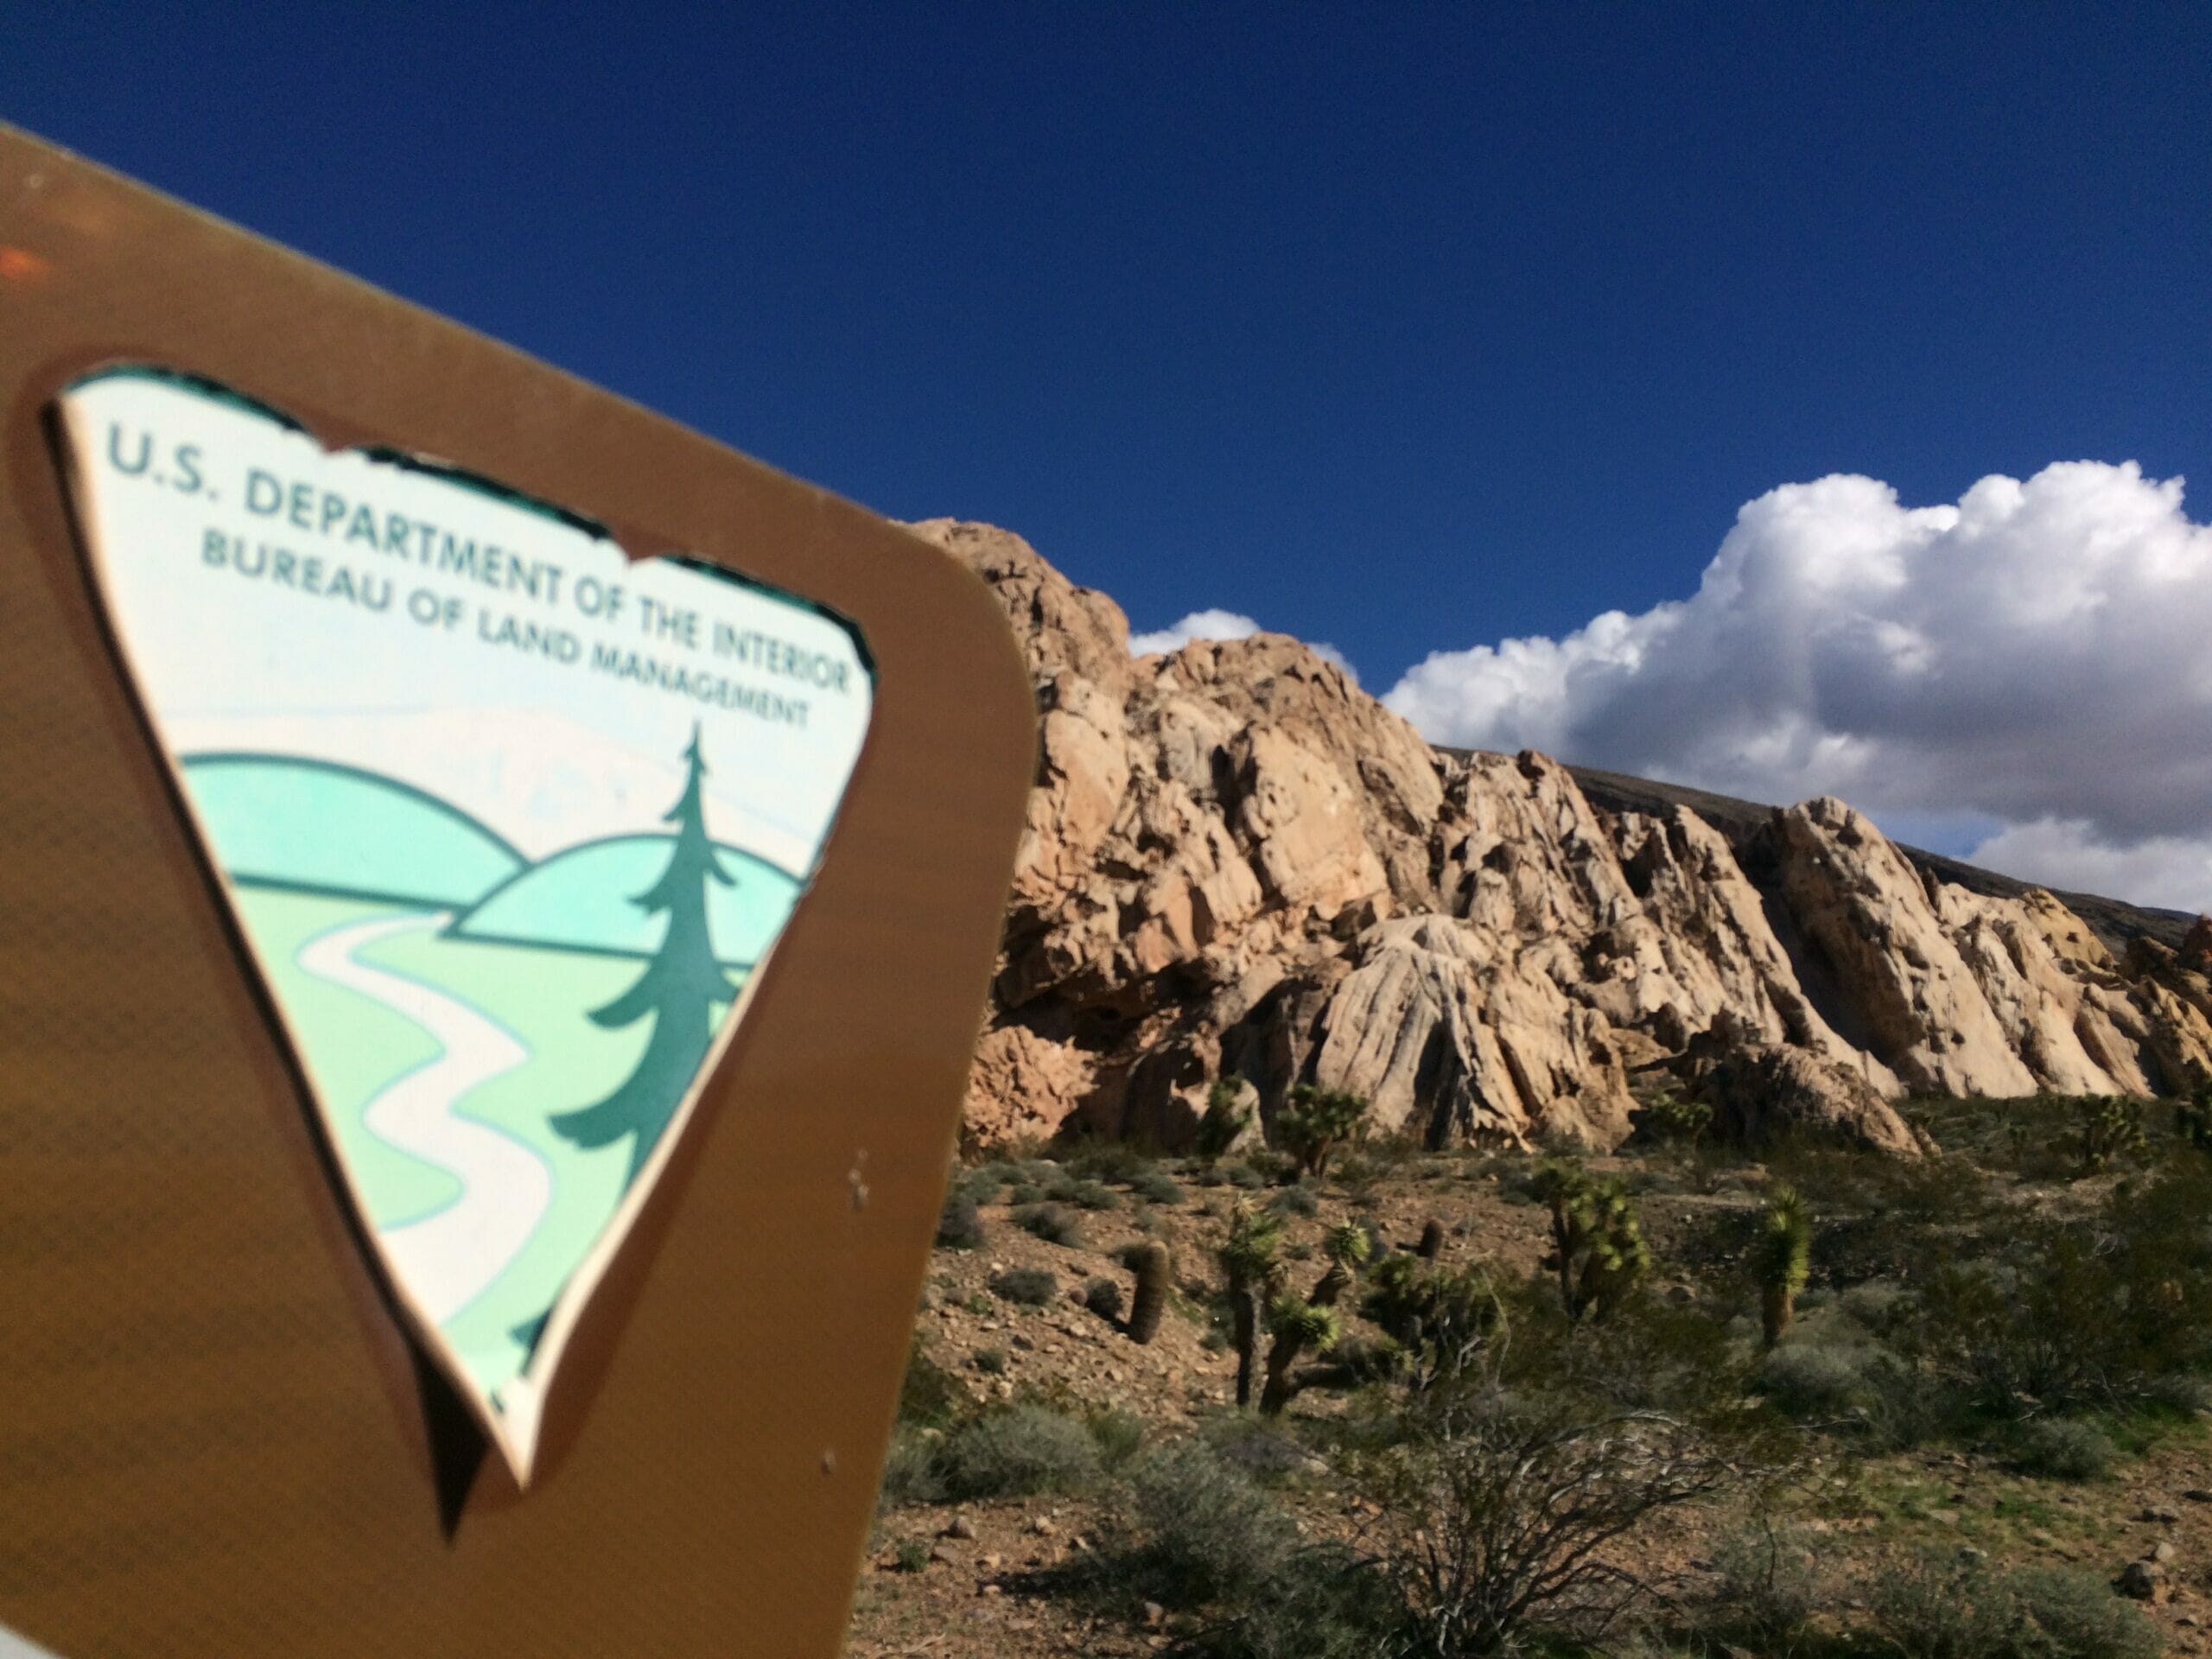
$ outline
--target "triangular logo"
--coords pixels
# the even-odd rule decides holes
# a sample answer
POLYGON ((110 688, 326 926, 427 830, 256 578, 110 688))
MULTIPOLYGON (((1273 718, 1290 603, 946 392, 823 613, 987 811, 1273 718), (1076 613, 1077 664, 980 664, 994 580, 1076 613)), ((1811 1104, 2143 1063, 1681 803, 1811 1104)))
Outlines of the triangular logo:
POLYGON ((700 1090, 813 875, 860 753, 873 705, 874 669, 853 627, 807 601, 674 556, 634 563, 590 524, 417 457, 326 449, 284 416, 190 378, 133 368, 83 379, 60 400, 74 505, 120 653, 311 1090, 341 1184, 416 1333, 526 1484, 546 1389, 578 1315, 683 1131, 700 1090))

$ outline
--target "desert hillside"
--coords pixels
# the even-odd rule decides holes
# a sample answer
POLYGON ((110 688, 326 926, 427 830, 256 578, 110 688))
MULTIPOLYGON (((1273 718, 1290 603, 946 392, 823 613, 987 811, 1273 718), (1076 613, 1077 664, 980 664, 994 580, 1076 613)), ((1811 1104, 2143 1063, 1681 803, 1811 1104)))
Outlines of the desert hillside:
POLYGON ((1039 760, 992 1000, 967 1102, 967 1139, 979 1147, 1070 1130, 1186 1146, 1216 1077, 1244 1079, 1268 1121, 1297 1084, 1344 1090, 1370 1101, 1373 1127, 1430 1144, 1618 1146, 1641 1101, 1662 1094, 1703 1103, 1738 1135, 1789 1126, 1910 1156, 1923 1143, 1892 1103, 1905 1096, 2178 1096, 2212 1075, 2212 931, 2099 901, 2090 918, 2051 893, 1894 848, 1863 815, 1830 798, 1772 810, 1593 773, 1586 781, 1543 755, 1441 752, 1296 640, 1268 634, 1133 660, 1126 617, 1109 597, 1071 584, 1017 536, 982 524, 935 519, 912 528, 969 563, 1003 606, 1020 635, 1040 707, 1039 760))

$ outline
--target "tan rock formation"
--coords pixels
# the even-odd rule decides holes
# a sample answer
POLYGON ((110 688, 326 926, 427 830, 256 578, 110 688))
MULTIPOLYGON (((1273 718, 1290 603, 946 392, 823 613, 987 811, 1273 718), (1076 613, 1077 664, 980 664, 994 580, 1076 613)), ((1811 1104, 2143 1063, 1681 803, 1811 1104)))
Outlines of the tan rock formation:
POLYGON ((1702 1090, 1740 1133, 1791 1126, 1910 1156, 1921 1144, 1889 1103, 1900 1093, 2151 1092, 2212 1075, 2212 928, 2190 958, 2153 945, 2121 963, 2050 894, 1987 899, 1923 879, 1865 817, 1834 799, 1804 803, 1736 844, 1685 807, 1616 817, 1595 810, 1565 770, 1541 755, 1446 757, 1297 641, 1268 634, 1132 660, 1125 618, 1109 598, 1069 583, 1016 536, 939 519, 913 530, 966 559, 1004 606, 1020 636, 1040 707, 1039 766, 990 1013, 971 1082, 967 1134, 985 1143, 1067 1128, 1186 1141, 1217 1075, 1249 1078, 1266 1117, 1306 1080, 1367 1094, 1378 1125, 1427 1139, 1615 1145, 1632 1127, 1631 1073, 1666 1066, 1702 1090))

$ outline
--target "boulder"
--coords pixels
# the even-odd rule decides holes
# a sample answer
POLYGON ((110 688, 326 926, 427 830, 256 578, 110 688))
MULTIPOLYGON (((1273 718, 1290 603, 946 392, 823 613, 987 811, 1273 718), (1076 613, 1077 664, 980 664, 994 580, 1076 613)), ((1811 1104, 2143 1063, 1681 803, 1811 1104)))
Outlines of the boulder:
POLYGON ((1890 1103, 1903 1093, 2173 1092, 2212 1077, 2212 922, 2194 930, 2179 952, 2139 939, 2120 961, 2051 894, 1989 899, 1923 876, 1860 813, 1827 798, 1788 809, 1732 839, 1687 807, 1606 813, 1546 756, 1444 753, 1298 641, 1267 633, 1133 659, 1126 618, 1109 598, 1071 583, 1015 535, 942 518, 911 529, 965 560, 1004 608, 1018 634, 1039 708, 1038 766, 988 1014, 970 1080, 966 1138, 978 1144, 1083 1128, 1186 1145, 1217 1076, 1249 1079, 1264 1120, 1308 1081, 1368 1095, 1376 1123, 1432 1142, 1617 1144, 1630 1130, 1629 1069, 1669 1066, 1709 1094, 1726 1126, 1755 1138, 1786 1123, 1906 1157, 1922 1146, 1890 1103))

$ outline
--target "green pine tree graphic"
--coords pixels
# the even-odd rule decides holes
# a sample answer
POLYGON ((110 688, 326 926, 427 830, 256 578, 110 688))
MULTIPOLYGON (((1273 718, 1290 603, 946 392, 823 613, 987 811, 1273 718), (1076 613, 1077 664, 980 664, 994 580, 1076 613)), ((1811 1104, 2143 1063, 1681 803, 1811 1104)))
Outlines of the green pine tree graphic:
POLYGON ((715 1034, 713 1008, 734 1001, 738 990, 713 953, 706 902, 709 881, 734 887, 734 879, 722 867, 702 821, 702 784, 707 772, 696 728, 685 756, 690 768, 681 798, 663 819, 678 828, 667 866, 652 887, 632 900, 650 913, 666 913, 668 928, 658 953, 626 993, 588 1016, 603 1028, 618 1028, 650 1017, 654 1025, 644 1054, 632 1074, 612 1095, 594 1105, 551 1118, 556 1131, 582 1147, 598 1148, 631 1136, 629 1175, 633 1179, 696 1077, 715 1034))

